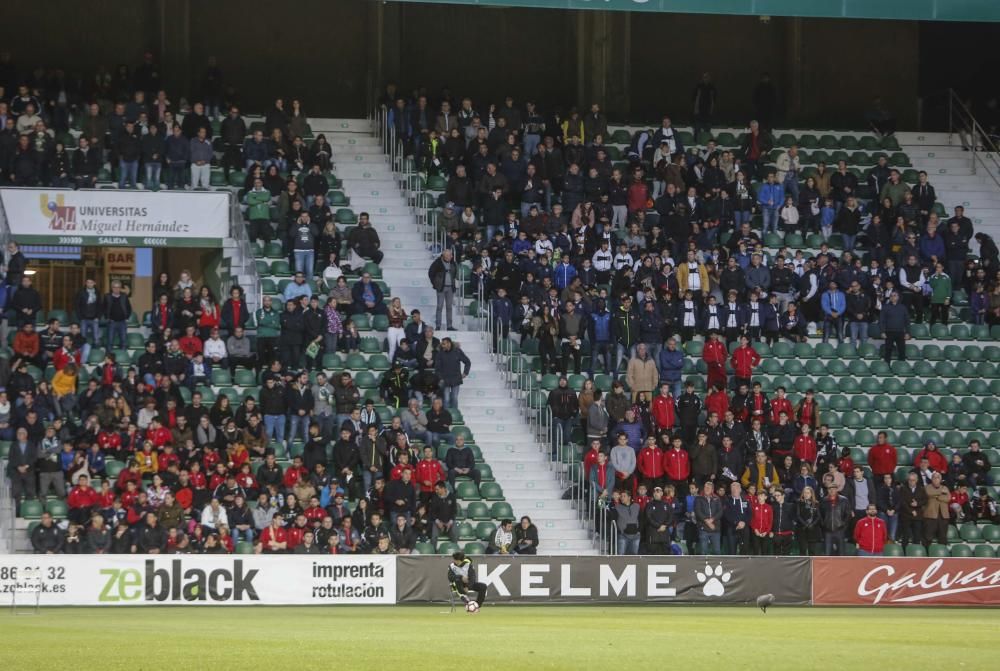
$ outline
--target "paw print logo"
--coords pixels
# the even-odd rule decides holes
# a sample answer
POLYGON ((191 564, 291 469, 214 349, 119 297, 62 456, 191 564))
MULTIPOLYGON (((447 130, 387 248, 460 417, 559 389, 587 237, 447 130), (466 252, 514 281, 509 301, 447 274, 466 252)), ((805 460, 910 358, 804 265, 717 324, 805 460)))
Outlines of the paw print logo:
POLYGON ((730 571, 725 571, 721 563, 714 568, 707 564, 704 572, 700 571, 696 572, 696 577, 699 583, 703 585, 702 591, 705 596, 710 597, 719 597, 724 595, 725 591, 725 584, 729 582, 732 576, 730 571))

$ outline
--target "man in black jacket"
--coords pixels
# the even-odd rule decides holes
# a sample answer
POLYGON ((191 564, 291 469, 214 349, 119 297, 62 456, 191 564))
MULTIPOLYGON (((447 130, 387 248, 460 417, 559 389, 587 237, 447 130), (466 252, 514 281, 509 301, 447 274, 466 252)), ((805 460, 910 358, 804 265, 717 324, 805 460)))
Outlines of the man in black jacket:
POLYGON ((843 555, 845 550, 844 546, 846 541, 845 535, 852 527, 853 517, 850 504, 846 498, 838 494, 836 486, 830 485, 828 489, 828 495, 820 501, 820 509, 821 523, 824 533, 825 555, 830 556, 843 555))
POLYGON ((906 361, 905 341, 909 338, 910 315, 907 307, 901 302, 899 293, 895 291, 891 294, 889 302, 884 303, 880 315, 879 322, 885 342, 883 355, 886 362, 891 363, 894 347, 899 353, 899 360, 906 361))
POLYGON ((653 500, 648 503, 645 509, 647 545, 650 554, 659 555, 669 554, 673 520, 673 507, 662 500, 663 492, 662 487, 656 486, 653 490, 653 500))
POLYGON ((777 556, 787 556, 790 551, 795 530, 796 512, 794 503, 786 501, 785 492, 781 489, 776 489, 774 494, 773 511, 773 523, 772 530, 774 534, 773 543, 774 551, 777 556))
POLYGON ((19 287, 8 305, 8 309, 13 310, 17 316, 17 326, 21 327, 25 324, 29 323, 34 324, 36 320, 36 315, 41 309, 41 297, 37 290, 32 287, 32 281, 30 276, 23 276, 20 281, 19 287))
POLYGON ((91 147, 88 138, 81 135, 79 139, 77 151, 73 154, 72 169, 76 188, 95 188, 102 163, 101 150, 96 147, 91 147))
POLYGON ((136 132, 134 121, 129 120, 125 122, 124 130, 118 138, 115 148, 119 161, 119 178, 118 189, 125 189, 127 183, 133 188, 137 188, 138 165, 141 154, 141 142, 136 132))
POLYGON ((431 542, 436 545, 438 538, 442 533, 447 535, 452 542, 458 542, 458 532, 455 517, 457 509, 457 503, 454 495, 449 493, 444 482, 437 482, 434 489, 435 493, 431 499, 428 508, 428 514, 431 524, 431 542))
POLYGON ((239 113, 239 109, 235 105, 230 108, 229 115, 221 122, 220 134, 224 147, 224 151, 222 159, 222 166, 226 179, 228 180, 231 169, 241 170, 243 166, 242 149, 247 133, 246 123, 239 113))
POLYGON ((133 545, 133 552, 145 554, 162 554, 166 549, 167 539, 167 535, 163 528, 158 524, 158 519, 156 514, 152 512, 148 512, 145 517, 145 524, 138 532, 135 545, 133 545))
POLYGON ((928 496, 924 484, 920 482, 917 472, 910 472, 905 483, 900 488, 899 532, 900 542, 904 550, 910 542, 921 543, 923 539, 923 512, 928 496))
POLYGON ((118 347, 124 350, 127 346, 127 323, 132 314, 132 308, 128 296, 123 292, 121 283, 116 280, 111 283, 111 292, 104 297, 102 313, 108 320, 108 334, 107 347, 111 349, 115 348, 116 336, 119 343, 118 347))
POLYGON ((547 399, 547 403, 551 410, 553 421, 553 450, 556 454, 561 446, 569 444, 576 418, 579 414, 579 402, 576 392, 568 386, 568 379, 564 376, 560 376, 558 387, 550 392, 547 399))
POLYGON ((16 438, 11 444, 7 458, 7 475, 10 479, 12 494, 16 504, 19 508, 21 498, 35 498, 36 492, 36 464, 38 457, 37 445, 29 440, 28 431, 22 427, 17 429, 16 438))
POLYGON ((144 168, 144 185, 146 189, 158 190, 160 185, 160 177, 165 148, 164 138, 160 133, 158 124, 150 124, 148 133, 141 138, 141 156, 144 168))
POLYGON ((481 482, 481 473, 475 466, 475 454, 464 444, 464 436, 460 435, 455 437, 455 443, 446 454, 445 461, 448 471, 448 482, 454 492, 456 478, 460 476, 471 477, 478 489, 481 482))
POLYGON ((30 538, 32 548, 35 554, 62 554, 66 536, 62 532, 54 523, 52 516, 49 512, 44 512, 41 518, 41 522, 32 530, 30 538))

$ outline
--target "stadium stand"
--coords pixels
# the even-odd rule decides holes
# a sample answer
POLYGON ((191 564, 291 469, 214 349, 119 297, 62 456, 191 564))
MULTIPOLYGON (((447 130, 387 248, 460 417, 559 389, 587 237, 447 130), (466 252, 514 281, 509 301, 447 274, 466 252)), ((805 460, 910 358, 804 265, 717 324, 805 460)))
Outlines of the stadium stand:
MULTIPOLYGON (((2 136, 5 185, 115 189, 164 187, 223 189, 237 197, 253 267, 216 287, 195 287, 184 276, 163 286, 163 302, 140 320, 119 292, 84 287, 76 306, 41 306, 14 243, 5 260, 9 349, 0 361, 0 449, 17 507, 17 550, 207 552, 372 551, 385 534, 398 552, 689 552, 720 549, 691 486, 715 485, 704 506, 721 505, 724 553, 873 553, 993 557, 1000 545, 994 465, 999 463, 1000 287, 996 247, 969 199, 969 215, 944 207, 926 176, 918 137, 822 130, 673 127, 666 118, 652 126, 612 126, 599 110, 559 120, 513 105, 482 116, 462 100, 447 108, 389 94, 366 121, 308 120, 295 100, 252 118, 193 105, 181 110, 131 84, 66 117, 20 93, 11 100, 2 136), (427 266, 447 249, 460 261, 457 321, 467 328, 426 341, 420 322, 444 328, 427 266), (444 393, 450 334, 472 362, 460 401, 444 393), (126 330, 126 347, 105 351, 91 334, 61 333, 68 322, 85 320, 126 330), (855 532, 870 501, 886 526, 884 547, 855 532), (499 523, 531 513, 508 537, 499 523), (731 496, 729 480, 757 493, 731 496)), ((966 179, 946 181, 952 200, 966 179)))

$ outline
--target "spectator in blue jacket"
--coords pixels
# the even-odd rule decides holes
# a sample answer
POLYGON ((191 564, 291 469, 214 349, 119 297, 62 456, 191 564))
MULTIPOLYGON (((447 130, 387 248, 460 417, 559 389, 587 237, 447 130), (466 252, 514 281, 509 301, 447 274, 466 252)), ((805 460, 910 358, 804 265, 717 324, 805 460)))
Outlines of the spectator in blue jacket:
POLYGON ((510 300, 507 296, 506 288, 502 286, 497 288, 497 296, 491 300, 493 325, 494 343, 494 348, 498 348, 500 339, 505 340, 509 337, 510 326, 513 316, 513 306, 510 300))
POLYGON ((577 275, 577 269, 572 264, 568 255, 564 255, 554 271, 554 281, 556 285, 561 291, 571 284, 573 280, 577 275))
POLYGON ((246 169, 249 170, 255 165, 259 165, 263 168, 267 168, 270 163, 271 150, 269 140, 264 139, 262 130, 257 130, 253 133, 253 137, 245 141, 243 149, 246 169))
POLYGON ((605 374, 611 374, 611 314, 608 310, 604 300, 598 299, 590 316, 591 363, 588 375, 593 380, 595 363, 600 358, 605 374))
POLYGON ((743 496, 742 485, 738 482, 731 482, 730 487, 730 495, 723 499, 723 532, 725 553, 733 555, 749 555, 750 526, 752 515, 750 502, 743 496))
POLYGON ((939 234, 936 226, 932 224, 927 229, 926 233, 920 238, 919 248, 921 263, 932 266, 937 262, 945 263, 946 253, 946 246, 943 236, 939 234))
POLYGON ((684 354, 677 347, 676 339, 672 337, 667 340, 666 347, 660 350, 658 361, 660 384, 666 383, 670 386, 672 397, 679 398, 681 390, 681 380, 684 363, 684 354))
POLYGON ((840 291, 836 282, 831 281, 828 286, 828 291, 824 293, 821 299, 821 306, 824 314, 823 337, 824 344, 829 341, 831 330, 835 330, 838 344, 843 343, 843 316, 846 309, 846 295, 840 291))
POLYGON ((167 166, 167 189, 183 189, 186 181, 186 169, 190 154, 190 141, 183 135, 179 125, 174 125, 171 136, 165 140, 165 155, 167 166))
POLYGON ((771 230, 777 234, 778 228, 778 212, 784 201, 784 190, 782 185, 776 182, 773 170, 767 174, 766 181, 760 188, 758 195, 758 203, 761 208, 763 223, 762 234, 765 235, 771 230))
POLYGON ((614 432, 625 434, 628 445, 638 454, 646 437, 646 431, 642 423, 636 416, 632 409, 626 411, 624 419, 615 427, 614 432))

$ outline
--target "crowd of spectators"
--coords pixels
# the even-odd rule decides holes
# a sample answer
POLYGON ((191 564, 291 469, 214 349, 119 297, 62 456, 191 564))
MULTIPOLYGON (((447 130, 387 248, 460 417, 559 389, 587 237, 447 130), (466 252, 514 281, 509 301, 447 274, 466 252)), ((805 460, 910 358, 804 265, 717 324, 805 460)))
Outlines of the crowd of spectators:
MULTIPOLYGON (((667 115, 658 130, 633 133, 624 164, 612 162, 607 120, 596 104, 586 114, 547 115, 531 102, 477 108, 471 99, 444 97, 432 105, 422 91, 409 97, 386 91, 387 123, 428 176, 447 179, 438 203, 449 256, 471 264, 473 284, 488 298, 495 341, 512 336, 537 348, 542 374, 559 373, 559 385, 547 395, 557 456, 579 426, 590 447, 584 456, 585 482, 615 523, 619 552, 669 552, 672 543, 687 543, 688 552, 787 554, 796 540, 800 554, 843 554, 847 540, 865 552, 879 553, 883 542, 946 542, 940 521, 996 520, 996 506, 986 490, 990 463, 976 441, 946 464, 933 444, 922 450, 905 482, 897 481, 895 448, 884 462, 855 466, 820 419, 819 403, 811 390, 794 408, 781 387, 771 399, 762 390, 755 341, 805 343, 811 335, 866 346, 870 328, 878 327, 884 360, 904 359, 912 323, 948 324, 958 289, 970 298, 974 323, 1000 324, 1000 267, 994 242, 974 229, 961 206, 945 221, 934 210, 936 196, 925 172, 910 186, 882 155, 860 181, 843 160, 832 172, 822 162, 806 176, 795 145, 782 150, 769 167, 773 138, 754 120, 737 147, 687 147, 667 115), (682 393, 685 344, 702 337, 709 393, 702 399, 689 382, 682 393), (593 385, 596 372, 612 376, 612 390, 605 395, 593 385), (569 387, 568 373, 587 376, 580 392, 569 387), (818 250, 803 244, 809 234, 821 235, 818 250), (979 258, 969 258, 971 240, 979 242, 979 258)), ((715 95, 702 86, 696 95, 715 95)))

